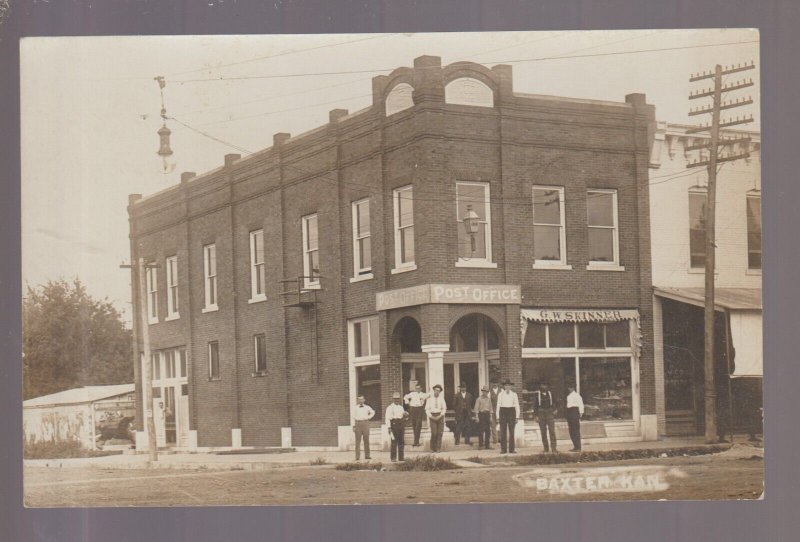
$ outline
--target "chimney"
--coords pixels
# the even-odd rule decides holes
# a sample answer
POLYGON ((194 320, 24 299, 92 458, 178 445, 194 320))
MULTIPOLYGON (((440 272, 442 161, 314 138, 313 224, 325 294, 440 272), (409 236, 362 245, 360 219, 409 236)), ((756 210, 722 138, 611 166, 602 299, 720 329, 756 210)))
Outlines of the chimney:
POLYGON ((181 185, 186 183, 192 178, 196 176, 196 172, 182 172, 180 178, 181 185))
POLYGON ((232 154, 226 154, 224 157, 224 163, 225 167, 230 167, 233 163, 241 158, 241 154, 230 153, 232 154))
POLYGON ((348 115, 349 111, 346 109, 334 109, 329 112, 329 123, 335 123, 340 119, 348 115))
POLYGON ((291 138, 291 134, 287 133, 276 133, 273 137, 273 147, 279 147, 284 144, 287 140, 291 138))
POLYGON ((643 93, 633 93, 625 96, 625 102, 636 106, 642 106, 646 105, 646 95, 643 93))

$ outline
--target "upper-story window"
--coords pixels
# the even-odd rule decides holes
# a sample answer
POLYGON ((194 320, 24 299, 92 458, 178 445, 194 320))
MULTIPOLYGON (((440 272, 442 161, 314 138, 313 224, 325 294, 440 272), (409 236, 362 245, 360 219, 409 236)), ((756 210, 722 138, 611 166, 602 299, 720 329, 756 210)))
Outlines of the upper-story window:
POLYGON ((458 265, 464 266, 475 265, 485 266, 492 263, 490 193, 489 184, 484 182, 457 182, 456 186, 457 206, 456 204, 458 241, 458 265), (469 226, 474 233, 468 232, 469 226), (470 225, 466 220, 472 220, 470 225))
POLYGON ((255 372, 258 374, 262 374, 266 373, 267 367, 266 342, 266 334, 256 334, 254 337, 254 356, 255 372))
POLYGON ((394 208, 395 244, 395 271, 398 271, 416 268, 415 263, 414 221, 413 210, 413 187, 410 185, 404 187, 398 188, 393 191, 394 208))
POLYGON ((263 230, 250 231, 250 260, 251 282, 251 292, 250 301, 257 301, 266 299, 265 288, 265 270, 264 253, 263 230))
POLYGON ((477 79, 468 77, 460 77, 447 84, 445 88, 445 99, 446 103, 484 107, 494 107, 494 94, 491 88, 481 81, 477 79))
POLYGON ((319 254, 318 214, 314 214, 302 217, 303 256, 304 254, 303 267, 305 277, 304 282, 304 288, 318 288, 320 283, 319 278, 320 269, 319 254))
POLYGON ((209 379, 220 379, 219 347, 218 341, 213 341, 208 343, 208 361, 209 379))
POLYGON ((747 194, 747 240, 748 262, 748 269, 762 269, 761 220, 761 198, 760 194, 747 194))
POLYGON ((369 199, 364 199, 352 203, 353 243, 353 252, 354 278, 371 276, 372 267, 371 262, 371 243, 370 210, 369 199))
POLYGON ((146 267, 147 308, 148 322, 149 324, 158 323, 158 308, 157 285, 157 269, 153 267, 146 267))
POLYGON ((178 261, 177 256, 172 256, 165 259, 167 290, 167 319, 175 319, 179 317, 178 275, 178 261))
POLYGON ((619 266, 618 214, 617 209, 617 191, 606 189, 589 189, 587 193, 587 213, 589 260, 590 267, 619 266))
POLYGON ((204 291, 205 295, 204 300, 205 302, 204 311, 217 310, 218 306, 217 274, 216 247, 215 243, 203 247, 204 263, 204 291))
POLYGON ((566 236, 564 198, 564 187, 534 186, 533 192, 534 255, 535 265, 566 265, 566 236))
POLYGON ((703 191, 693 191, 689 193, 689 218, 690 226, 689 233, 690 267, 695 268, 701 268, 705 266, 706 252, 706 238, 707 200, 707 192, 703 191))

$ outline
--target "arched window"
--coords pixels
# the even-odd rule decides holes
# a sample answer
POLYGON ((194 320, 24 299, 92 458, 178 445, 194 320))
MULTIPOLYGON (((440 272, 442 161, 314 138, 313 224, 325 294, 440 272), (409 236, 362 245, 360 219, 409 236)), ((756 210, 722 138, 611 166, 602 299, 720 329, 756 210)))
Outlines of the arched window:
POLYGON ((401 353, 418 353, 422 352, 421 347, 422 342, 421 337, 421 329, 417 321, 409 317, 405 317, 398 322, 396 330, 396 335, 398 339, 401 353))
POLYGON ((494 94, 491 88, 484 83, 477 79, 468 77, 463 77, 454 80, 447 84, 445 88, 445 99, 446 103, 484 107, 494 107, 494 94))
POLYGON ((412 97, 413 87, 406 83, 400 83, 394 86, 387 96, 385 104, 386 117, 411 107, 414 105, 412 97))

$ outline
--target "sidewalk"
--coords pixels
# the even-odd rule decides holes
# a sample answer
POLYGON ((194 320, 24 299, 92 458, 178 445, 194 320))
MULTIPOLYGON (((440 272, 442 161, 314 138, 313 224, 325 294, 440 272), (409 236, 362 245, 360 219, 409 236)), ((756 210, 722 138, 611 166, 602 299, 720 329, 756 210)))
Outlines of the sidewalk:
MULTIPOLYGON (((195 470, 266 470, 285 467, 307 466, 318 461, 322 464, 334 464, 352 462, 355 457, 353 451, 296 451, 283 453, 242 453, 221 455, 213 453, 160 453, 156 462, 150 462, 148 454, 127 454, 88 458, 24 460, 24 467, 67 468, 132 469, 157 468, 195 470)), ((612 450, 659 449, 704 445, 704 437, 666 437, 656 441, 604 444, 584 444, 583 452, 612 450)), ((492 450, 479 450, 477 446, 462 445, 441 452, 438 456, 458 461, 476 456, 489 458, 499 456, 499 445, 492 450)), ((429 451, 407 445, 405 453, 406 459, 429 454, 429 451)), ((371 454, 372 461, 390 463, 389 452, 378 450, 371 454)), ((542 453, 542 446, 526 446, 517 450, 520 455, 542 453)), ((738 444, 746 443, 747 437, 743 435, 734 437, 734 442, 738 444)))

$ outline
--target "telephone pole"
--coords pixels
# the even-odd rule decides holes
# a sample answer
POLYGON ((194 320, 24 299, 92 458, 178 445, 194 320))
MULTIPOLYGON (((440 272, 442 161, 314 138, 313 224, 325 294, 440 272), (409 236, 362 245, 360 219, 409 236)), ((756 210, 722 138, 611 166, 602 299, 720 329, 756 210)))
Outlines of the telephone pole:
POLYGON ((752 116, 740 118, 721 120, 721 112, 754 103, 752 98, 723 101, 723 95, 733 91, 753 86, 752 79, 724 85, 723 76, 755 68, 753 61, 749 64, 726 67, 717 64, 712 72, 692 75, 689 81, 694 82, 713 78, 713 88, 704 89, 690 93, 689 99, 712 98, 712 105, 708 107, 699 107, 689 111, 690 116, 705 114, 712 114, 711 122, 687 130, 686 134, 705 132, 710 132, 710 140, 686 147, 687 150, 708 150, 708 157, 687 164, 687 168, 706 167, 708 177, 705 252, 704 352, 705 439, 707 443, 717 443, 715 368, 714 346, 715 292, 715 228, 716 182, 718 164, 749 157, 749 138, 726 138, 720 136, 720 129, 752 122, 752 116), (730 148, 736 144, 747 144, 746 151, 735 155, 730 148), (727 147, 727 155, 721 151, 727 147))
MULTIPOLYGON (((152 360, 149 337, 149 328, 147 310, 147 295, 145 274, 147 269, 153 269, 158 268, 156 264, 147 263, 143 258, 139 258, 137 264, 127 265, 123 264, 119 267, 131 269, 135 283, 137 283, 138 301, 142 346, 143 360, 135 360, 135 364, 141 362, 142 368, 142 390, 143 413, 145 420, 145 425, 148 436, 148 448, 150 461, 157 461, 158 457, 153 408, 152 389, 152 360)), ((134 314, 136 311, 136 304, 134 304, 134 314)))

